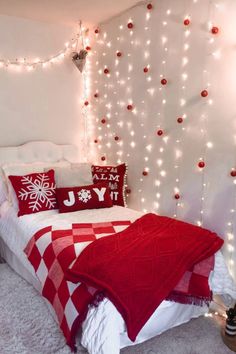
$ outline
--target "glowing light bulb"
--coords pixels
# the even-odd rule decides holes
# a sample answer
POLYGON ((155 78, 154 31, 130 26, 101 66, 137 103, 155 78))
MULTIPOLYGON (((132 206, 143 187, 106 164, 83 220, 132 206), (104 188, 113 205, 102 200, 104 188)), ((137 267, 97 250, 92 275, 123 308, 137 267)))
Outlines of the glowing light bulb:
POLYGON ((212 148, 213 147, 213 143, 211 142, 207 142, 206 145, 208 148, 212 148))
POLYGON ((163 177, 167 176, 166 175, 166 171, 165 170, 161 170, 163 171, 160 171, 160 175, 163 177))
POLYGON ((136 144, 133 140, 130 144, 130 145, 133 149, 136 145, 136 144))

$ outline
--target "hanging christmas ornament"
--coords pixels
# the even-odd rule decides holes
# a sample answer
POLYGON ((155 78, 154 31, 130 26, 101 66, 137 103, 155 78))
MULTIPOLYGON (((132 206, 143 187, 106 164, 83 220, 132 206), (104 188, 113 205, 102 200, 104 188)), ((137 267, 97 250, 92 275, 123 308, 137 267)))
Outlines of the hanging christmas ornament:
POLYGON ((142 172, 143 176, 147 176, 148 175, 148 171, 145 170, 142 172))
POLYGON ((181 117, 180 116, 177 120, 177 121, 179 124, 183 123, 183 118, 181 117))
POLYGON ((99 29, 97 28, 94 30, 95 34, 98 34, 99 33, 99 29))
POLYGON ((106 119, 104 118, 102 118, 101 121, 102 124, 105 124, 106 123, 106 119))
POLYGON ((127 25, 128 28, 131 29, 134 27, 133 23, 131 22, 130 21, 127 25))
POLYGON ((89 104, 88 100, 87 102, 86 100, 84 103, 85 106, 88 106, 89 104))
POLYGON ((122 55, 123 54, 119 51, 116 53, 117 57, 121 57, 122 55))
POLYGON ((116 141, 120 140, 119 139, 119 136, 115 136, 114 139, 116 141))
POLYGON ((105 161, 106 159, 105 155, 104 157, 103 155, 101 158, 102 161, 105 161))
POLYGON ((148 73, 149 69, 148 67, 144 67, 143 71, 145 72, 143 73, 148 73))
POLYGON ((157 132, 157 134, 158 136, 162 136, 164 134, 163 130, 159 129, 157 132))
POLYGON ((184 23, 185 27, 186 26, 190 25, 190 20, 187 18, 186 18, 183 23, 184 23))
POLYGON ((180 199, 180 196, 177 192, 174 196, 174 197, 176 200, 180 199))
POLYGON ((150 2, 148 5, 147 3, 147 8, 148 10, 152 10, 153 8, 153 6, 150 2))
POLYGON ((233 168, 230 174, 232 177, 236 177, 236 170, 234 169, 233 168))
POLYGON ((96 139, 94 139, 94 143, 97 144, 98 142, 98 140, 96 139))
POLYGON ((167 83, 167 81, 164 77, 161 81, 162 86, 163 85, 166 85, 167 83))
POLYGON ((128 104, 127 106, 127 110, 133 110, 133 105, 132 104, 128 104))
POLYGON ((127 194, 131 194, 131 189, 130 188, 126 188, 126 192, 127 194))
POLYGON ((99 96, 100 95, 96 92, 94 95, 95 98, 98 98, 99 96))
POLYGON ((205 167, 205 162, 203 161, 199 161, 198 163, 198 167, 202 169, 203 168, 205 167))
POLYGON ((91 48, 90 46, 86 46, 85 50, 86 49, 88 52, 89 50, 90 52, 91 48))
POLYGON ((212 34, 218 34, 219 30, 219 28, 215 26, 214 25, 211 29, 212 34))
POLYGON ((109 74, 109 69, 107 68, 104 69, 104 74, 109 74))
POLYGON ((208 91, 207 90, 203 90, 202 92, 201 90, 201 96, 203 97, 207 97, 208 95, 208 91))

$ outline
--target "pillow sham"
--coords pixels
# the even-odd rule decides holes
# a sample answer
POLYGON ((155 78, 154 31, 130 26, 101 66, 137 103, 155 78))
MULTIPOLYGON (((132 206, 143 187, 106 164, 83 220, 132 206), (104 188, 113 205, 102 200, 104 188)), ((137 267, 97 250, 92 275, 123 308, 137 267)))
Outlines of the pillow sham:
POLYGON ((113 206, 112 201, 110 195, 110 190, 107 183, 99 183, 91 185, 88 185, 77 187, 56 188, 56 195, 60 213, 64 213, 88 209, 107 208, 113 206))
POLYGON ((53 209, 57 209, 57 202, 55 190, 56 187, 54 177, 54 170, 49 170, 48 172, 38 173, 34 173, 22 176, 8 176, 17 197, 19 209, 18 216, 35 213, 39 212, 53 209))
POLYGON ((127 167, 125 163, 115 166, 104 166, 92 165, 92 168, 93 182, 96 183, 104 181, 107 181, 109 185, 111 192, 111 197, 113 204, 113 205, 126 206, 125 192, 127 172, 127 167))
POLYGON ((7 200, 8 193, 6 179, 3 172, 1 168, 0 169, 0 207, 2 203, 6 200, 7 200))
POLYGON ((72 187, 90 185, 93 183, 91 168, 91 164, 89 163, 74 163, 67 167, 57 167, 53 168, 55 172, 55 179, 57 187, 72 187))

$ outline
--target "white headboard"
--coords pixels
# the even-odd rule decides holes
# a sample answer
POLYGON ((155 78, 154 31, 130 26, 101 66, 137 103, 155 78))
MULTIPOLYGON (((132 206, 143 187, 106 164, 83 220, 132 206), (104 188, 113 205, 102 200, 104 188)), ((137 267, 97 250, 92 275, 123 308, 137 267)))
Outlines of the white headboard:
POLYGON ((55 162, 61 160, 66 160, 70 162, 79 162, 79 157, 78 148, 74 145, 58 145, 48 141, 32 141, 19 146, 7 147, 0 147, 0 165, 11 163, 16 163, 20 162, 24 163, 43 162, 55 162))

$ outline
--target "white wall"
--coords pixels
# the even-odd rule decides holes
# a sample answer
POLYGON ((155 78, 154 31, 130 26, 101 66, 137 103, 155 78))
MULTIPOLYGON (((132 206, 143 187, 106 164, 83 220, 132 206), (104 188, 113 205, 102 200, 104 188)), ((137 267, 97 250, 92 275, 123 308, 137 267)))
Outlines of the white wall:
POLYGON ((235 178, 230 176, 231 169, 236 167, 236 55, 235 44, 236 22, 236 2, 223 0, 218 4, 209 0, 199 1, 169 0, 153 1, 154 9, 148 12, 145 5, 138 6, 105 24, 101 25, 92 60, 92 93, 99 91, 99 99, 93 99, 91 112, 94 116, 95 126, 91 136, 90 147, 96 150, 97 162, 101 163, 101 157, 106 156, 106 163, 114 163, 127 160, 129 166, 128 179, 132 191, 129 197, 129 206, 146 211, 151 211, 171 216, 194 223, 201 222, 204 227, 209 228, 225 238, 227 246, 224 251, 232 273, 235 271, 235 254, 233 248, 236 244, 232 235, 236 226, 236 191, 235 178), (209 30, 209 21, 220 28, 219 35, 213 35, 209 30), (186 14, 190 15, 191 23, 187 28, 182 24, 186 14), (197 165, 200 158, 204 159, 206 166, 202 171, 197 165), (162 76, 167 77, 168 83, 164 88, 159 82, 162 76), (200 92, 207 88, 209 92, 208 98, 202 98, 200 92), (133 32, 127 28, 127 24, 131 19, 134 24, 133 32), (177 124, 177 118, 186 115, 183 124, 177 124), (126 107, 131 101, 134 106, 134 111, 128 111, 126 107), (174 197, 176 187, 181 197, 178 202, 174 197), (159 129, 164 129, 164 134, 161 138, 155 133, 159 129), (106 75, 102 72, 107 65, 111 75, 106 75), (151 69, 145 74, 142 69, 149 64, 151 69), (103 125, 100 121, 105 115, 108 123, 103 125), (115 51, 122 51, 122 56, 117 59, 115 51), (142 173, 145 169, 150 172, 145 178, 142 173), (207 142, 212 142, 212 149, 206 146, 207 142), (119 135, 120 141, 113 140, 115 135, 119 135), (98 139, 99 143, 95 144, 93 139, 98 139))
MULTIPOLYGON (((58 143, 71 143, 79 144, 81 139, 81 106, 82 78, 80 73, 67 56, 61 63, 55 64, 44 69, 38 68, 30 72, 26 70, 17 71, 13 68, 0 68, 0 146, 16 145, 31 140, 48 140, 58 143)), ((37 58, 44 59, 56 54, 64 47, 65 42, 71 39, 76 32, 75 28, 38 22, 12 17, 0 16, 0 58, 13 60, 25 57, 28 61, 37 58)))

